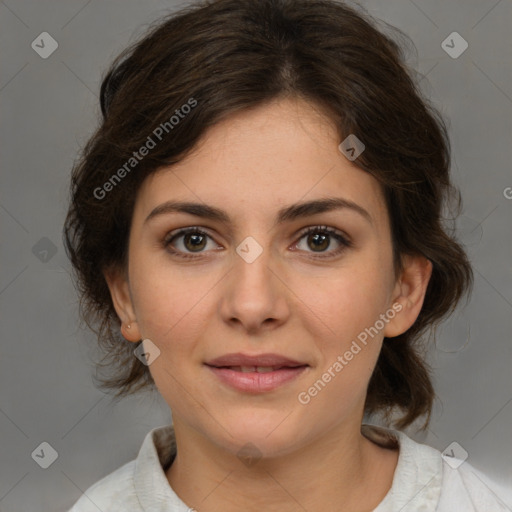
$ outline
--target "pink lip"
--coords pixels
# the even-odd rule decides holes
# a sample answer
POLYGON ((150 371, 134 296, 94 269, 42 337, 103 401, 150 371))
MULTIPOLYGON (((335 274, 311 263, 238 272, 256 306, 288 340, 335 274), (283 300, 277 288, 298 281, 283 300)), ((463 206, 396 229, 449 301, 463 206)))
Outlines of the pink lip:
POLYGON ((307 369, 307 366, 293 367, 284 367, 278 370, 265 373, 251 372, 245 373, 224 367, 220 368, 206 365, 222 382, 240 391, 254 393, 258 393, 271 391, 288 382, 296 378, 307 369))
POLYGON ((293 380, 303 373, 310 365, 303 363, 275 354, 262 354, 255 356, 251 356, 239 353, 237 354, 229 354, 212 360, 206 363, 207 368, 211 371, 225 384, 240 391, 252 393, 259 393, 271 391, 293 380), (273 370, 262 373, 255 371, 245 372, 239 371, 241 366, 246 367, 278 367, 273 370))

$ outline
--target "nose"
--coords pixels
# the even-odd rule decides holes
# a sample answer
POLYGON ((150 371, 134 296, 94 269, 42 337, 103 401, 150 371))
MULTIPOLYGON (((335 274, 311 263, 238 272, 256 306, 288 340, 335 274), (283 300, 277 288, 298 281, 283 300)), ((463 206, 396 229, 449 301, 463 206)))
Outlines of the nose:
POLYGON ((290 314, 289 291, 285 284, 284 276, 280 275, 277 265, 273 262, 269 251, 265 249, 253 262, 248 262, 237 254, 234 255, 234 265, 224 279, 220 308, 222 319, 231 326, 250 334, 257 334, 264 331, 274 329, 286 322, 290 314))

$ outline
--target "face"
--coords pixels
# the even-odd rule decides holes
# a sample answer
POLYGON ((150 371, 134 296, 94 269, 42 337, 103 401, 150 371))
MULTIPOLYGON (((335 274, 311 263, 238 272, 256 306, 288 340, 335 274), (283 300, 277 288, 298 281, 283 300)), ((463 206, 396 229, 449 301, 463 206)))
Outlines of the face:
POLYGON ((172 410, 174 421, 234 453, 250 441, 265 455, 290 452, 324 434, 347 425, 360 425, 367 386, 385 336, 392 337, 409 328, 419 311, 417 304, 409 311, 406 291, 412 291, 393 271, 390 225, 382 192, 376 180, 349 161, 338 149, 339 142, 334 125, 310 105, 299 101, 281 100, 236 115, 212 127, 190 155, 175 167, 163 168, 146 179, 138 192, 130 233, 128 279, 108 278, 118 315, 133 328, 122 332, 131 340, 149 339, 161 352, 149 367, 158 389, 172 410))

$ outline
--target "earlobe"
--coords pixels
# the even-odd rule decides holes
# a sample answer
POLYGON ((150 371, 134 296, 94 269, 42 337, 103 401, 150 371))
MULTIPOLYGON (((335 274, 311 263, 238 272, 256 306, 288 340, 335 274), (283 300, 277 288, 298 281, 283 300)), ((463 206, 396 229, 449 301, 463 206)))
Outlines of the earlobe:
POLYGON ((122 322, 121 327, 121 332, 124 338, 132 342, 137 342, 141 340, 140 329, 139 331, 138 325, 136 321, 132 321, 131 323, 127 323, 122 322))
POLYGON ((140 341, 141 337, 139 328, 135 318, 135 314, 131 298, 128 279, 124 274, 118 270, 111 269, 104 272, 104 276, 107 283, 115 310, 121 322, 121 333, 128 341, 136 342, 140 341))
POLYGON ((397 336, 407 331, 415 322, 422 308, 433 267, 432 262, 423 256, 419 255, 406 255, 404 258, 404 267, 400 277, 397 281, 393 294, 393 307, 397 313, 389 322, 384 329, 384 336, 390 338, 397 336))

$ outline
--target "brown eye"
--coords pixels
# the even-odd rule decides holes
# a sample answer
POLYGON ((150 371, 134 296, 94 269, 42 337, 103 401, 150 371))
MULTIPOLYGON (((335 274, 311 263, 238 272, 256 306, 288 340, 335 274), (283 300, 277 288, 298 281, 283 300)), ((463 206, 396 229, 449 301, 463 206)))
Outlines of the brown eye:
POLYGON ((190 227, 191 228, 182 229, 168 234, 163 241, 164 248, 174 255, 186 258, 194 257, 194 252, 198 256, 207 251, 209 244, 213 244, 213 249, 220 248, 214 242, 210 235, 198 228, 190 227))
POLYGON ((206 245, 206 236, 199 234, 186 234, 183 239, 184 246, 189 250, 193 252, 196 251, 201 251, 206 245))
POLYGON ((317 251, 325 251, 329 247, 330 243, 330 236, 323 234, 316 233, 314 234, 309 234, 307 240, 308 245, 312 250, 317 251))
POLYGON ((296 246, 299 250, 311 253, 317 253, 319 258, 335 256, 342 252, 345 249, 352 246, 352 243, 338 231, 325 226, 314 226, 306 229, 302 234, 296 246), (304 238, 305 244, 301 243, 304 238), (334 246, 332 249, 333 243, 334 241, 334 246), (325 256, 321 253, 325 253, 325 256))

